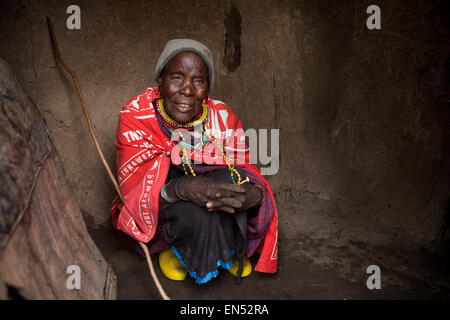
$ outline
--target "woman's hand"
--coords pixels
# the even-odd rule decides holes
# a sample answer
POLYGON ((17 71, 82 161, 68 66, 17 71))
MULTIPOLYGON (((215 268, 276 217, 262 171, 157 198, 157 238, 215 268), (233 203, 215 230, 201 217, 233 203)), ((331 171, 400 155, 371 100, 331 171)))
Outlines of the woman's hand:
POLYGON ((240 185, 245 188, 245 192, 238 194, 233 197, 222 197, 218 199, 222 204, 229 206, 233 208, 237 211, 244 211, 256 206, 262 202, 263 198, 263 193, 262 189, 256 186, 249 183, 240 185))
POLYGON ((238 211, 244 211, 256 205, 262 201, 263 194, 261 189, 253 185, 249 184, 237 185, 218 182, 202 176, 196 176, 183 179, 178 183, 178 193, 184 198, 186 198, 200 206, 204 206, 210 211, 224 211, 232 214, 238 211))
POLYGON ((239 185, 229 184, 215 181, 203 176, 196 176, 194 177, 190 177, 180 180, 178 184, 178 193, 184 198, 186 198, 200 206, 207 207, 209 211, 220 210, 234 214, 235 210, 232 206, 220 202, 219 199, 224 198, 228 198, 232 199, 241 194, 245 193, 246 189, 239 185))

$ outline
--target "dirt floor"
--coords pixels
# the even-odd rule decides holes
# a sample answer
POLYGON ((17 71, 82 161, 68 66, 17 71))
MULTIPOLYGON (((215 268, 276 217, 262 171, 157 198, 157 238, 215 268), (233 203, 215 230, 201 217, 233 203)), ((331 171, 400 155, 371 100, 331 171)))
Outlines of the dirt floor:
MULTIPOLYGON (((322 199, 319 195, 306 193, 279 206, 279 265, 278 272, 272 276, 255 272, 238 284, 226 270, 222 270, 217 278, 202 286, 196 285, 189 276, 182 282, 171 281, 163 276, 155 255, 153 261, 157 274, 168 295, 173 299, 205 300, 210 299, 265 299, 269 300, 286 299, 450 299, 450 263, 448 242, 442 241, 437 245, 425 247, 399 229, 394 230, 382 225, 361 207, 345 201, 322 199), (379 265, 381 272, 381 289, 368 290, 365 282, 369 276, 366 272, 369 265, 379 265)), ((131 250, 124 246, 116 236, 112 227, 109 225, 99 229, 89 229, 90 233, 107 260, 111 263, 117 276, 118 288, 118 299, 160 299, 158 293, 150 277, 146 262, 131 250)))

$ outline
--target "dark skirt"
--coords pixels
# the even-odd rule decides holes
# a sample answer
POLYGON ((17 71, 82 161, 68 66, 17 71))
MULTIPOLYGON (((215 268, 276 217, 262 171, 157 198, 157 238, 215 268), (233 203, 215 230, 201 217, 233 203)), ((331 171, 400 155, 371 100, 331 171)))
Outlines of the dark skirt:
MULTIPOLYGON (((189 201, 178 201, 160 214, 160 222, 165 240, 170 244, 174 252, 188 271, 199 285, 207 282, 218 275, 218 266, 228 270, 231 266, 233 257, 239 262, 238 275, 242 274, 244 256, 247 245, 247 212, 241 211, 234 214, 220 211, 210 212, 204 207, 199 206, 189 201)), ((213 180, 232 184, 229 168, 225 167, 200 174, 213 180)), ((171 167, 167 181, 183 176, 185 174, 175 167, 171 167)), ((242 178, 246 178, 244 173, 240 171, 242 178)))

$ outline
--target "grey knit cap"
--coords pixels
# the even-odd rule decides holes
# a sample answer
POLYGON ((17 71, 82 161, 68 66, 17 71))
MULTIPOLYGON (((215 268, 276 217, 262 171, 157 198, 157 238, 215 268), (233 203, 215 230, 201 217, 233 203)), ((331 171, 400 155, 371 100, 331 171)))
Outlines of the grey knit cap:
POLYGON ((184 52, 193 52, 199 55, 203 60, 208 67, 209 75, 209 89, 213 88, 214 78, 214 63, 212 55, 209 49, 203 44, 197 41, 189 39, 174 39, 167 42, 156 64, 154 76, 156 82, 160 76, 162 71, 166 65, 173 57, 179 53, 184 52))

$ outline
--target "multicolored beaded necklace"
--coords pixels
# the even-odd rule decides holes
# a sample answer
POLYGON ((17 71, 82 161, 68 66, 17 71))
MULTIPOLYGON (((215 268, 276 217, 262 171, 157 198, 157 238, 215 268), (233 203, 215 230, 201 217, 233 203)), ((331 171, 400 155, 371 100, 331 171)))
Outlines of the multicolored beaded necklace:
POLYGON ((156 103, 157 105, 157 109, 163 120, 168 127, 172 129, 181 128, 190 129, 206 121, 208 116, 208 109, 206 104, 202 103, 202 109, 196 117, 191 121, 187 123, 179 123, 170 117, 167 113, 164 107, 163 100, 164 99, 157 99, 156 103))
MULTIPOLYGON (((230 164, 227 158, 229 155, 222 143, 214 135, 210 134, 211 130, 207 122, 208 110, 206 104, 202 103, 202 110, 195 119, 185 124, 179 123, 177 122, 168 115, 164 108, 163 99, 157 99, 157 109, 163 120, 171 133, 179 128, 191 129, 201 124, 202 132, 202 146, 205 146, 208 140, 221 148, 223 158, 230 171, 230 174, 233 184, 241 184, 249 182, 248 176, 245 180, 242 180, 241 176, 236 169, 236 161, 233 157, 233 164, 230 164), (236 182, 235 176, 238 178, 236 182)), ((182 156, 182 165, 185 175, 189 175, 188 171, 186 167, 187 165, 192 176, 196 176, 196 174, 192 167, 191 162, 186 153, 185 148, 194 149, 192 145, 186 143, 184 136, 180 131, 176 131, 179 136, 179 144, 181 148, 182 156)))

